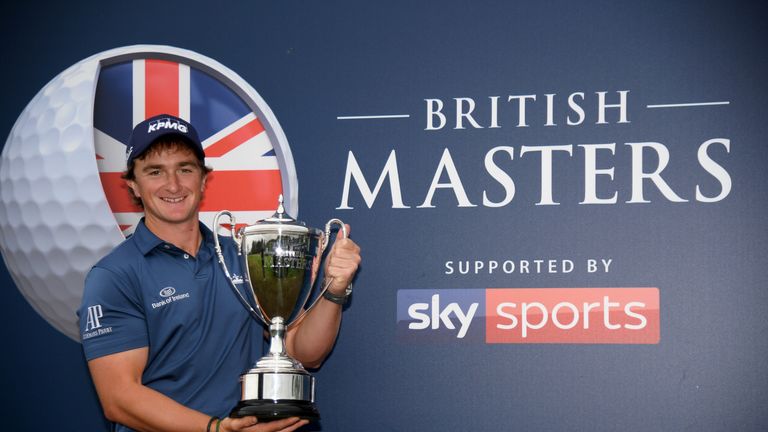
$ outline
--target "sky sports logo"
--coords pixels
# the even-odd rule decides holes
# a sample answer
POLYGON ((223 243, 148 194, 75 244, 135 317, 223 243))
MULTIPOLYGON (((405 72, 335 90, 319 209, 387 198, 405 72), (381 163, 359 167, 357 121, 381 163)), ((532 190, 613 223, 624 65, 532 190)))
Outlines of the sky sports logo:
POLYGON ((486 289, 444 289, 440 290, 420 289, 397 290, 397 316, 398 338, 410 342, 439 341, 469 341, 493 344, 509 343, 524 344, 548 343, 571 344, 658 344, 660 337, 659 289, 655 288, 490 288, 486 289))

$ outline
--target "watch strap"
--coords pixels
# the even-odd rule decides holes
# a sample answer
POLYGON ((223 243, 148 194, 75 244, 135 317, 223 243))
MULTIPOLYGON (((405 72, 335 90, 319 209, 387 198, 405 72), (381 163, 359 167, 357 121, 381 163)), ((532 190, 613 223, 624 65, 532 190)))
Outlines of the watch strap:
POLYGON ((322 296, 326 299, 332 302, 337 304, 342 305, 346 304, 351 293, 351 289, 348 288, 346 292, 342 295, 337 295, 333 293, 326 289, 322 296))

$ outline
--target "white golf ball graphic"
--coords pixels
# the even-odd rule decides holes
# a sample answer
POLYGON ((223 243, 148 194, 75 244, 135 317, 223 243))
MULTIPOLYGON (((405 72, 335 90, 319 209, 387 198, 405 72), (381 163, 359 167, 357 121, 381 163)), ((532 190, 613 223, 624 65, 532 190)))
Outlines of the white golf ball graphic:
MULTIPOLYGON (((76 311, 81 301, 84 278, 89 268, 125 238, 106 198, 100 177, 94 145, 94 97, 101 68, 107 64, 148 56, 186 62, 227 82, 250 107, 264 125, 268 136, 260 138, 273 148, 282 179, 282 190, 286 198, 286 206, 293 215, 297 213, 298 189, 292 156, 285 136, 270 109, 254 89, 233 72, 215 61, 196 53, 172 47, 140 45, 110 50, 82 60, 57 76, 36 95, 20 115, 10 133, 0 158, 0 248, 6 265, 18 288, 33 308, 55 328, 76 341, 80 340, 76 311)), ((250 212, 251 217, 259 212, 250 212)))

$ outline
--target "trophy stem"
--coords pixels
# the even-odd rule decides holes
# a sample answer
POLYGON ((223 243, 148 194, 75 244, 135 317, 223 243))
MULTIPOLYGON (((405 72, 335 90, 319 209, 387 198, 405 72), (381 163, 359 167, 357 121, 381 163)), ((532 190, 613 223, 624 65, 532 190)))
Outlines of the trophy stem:
POLYGON ((279 317, 274 317, 271 321, 269 329, 270 333, 270 341, 269 354, 273 356, 286 356, 285 339, 286 326, 284 324, 283 318, 279 317))

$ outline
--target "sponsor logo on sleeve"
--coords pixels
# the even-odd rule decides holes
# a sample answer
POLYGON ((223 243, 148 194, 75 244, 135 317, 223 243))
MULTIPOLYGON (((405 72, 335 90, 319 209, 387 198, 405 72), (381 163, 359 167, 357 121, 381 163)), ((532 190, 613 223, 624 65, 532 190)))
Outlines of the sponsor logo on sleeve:
POLYGON ((101 335, 112 333, 112 327, 104 327, 101 321, 104 315, 102 305, 98 304, 87 307, 86 323, 85 330, 82 336, 82 340, 86 340, 101 335))

